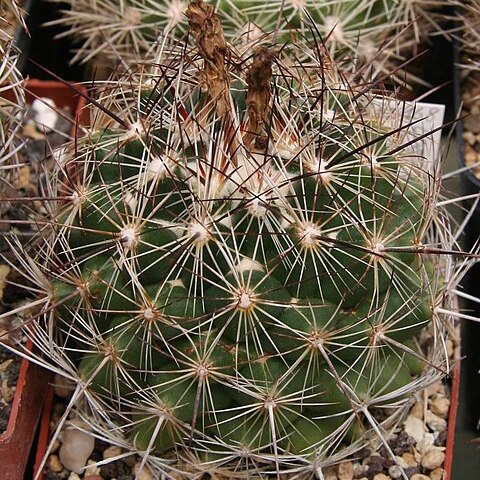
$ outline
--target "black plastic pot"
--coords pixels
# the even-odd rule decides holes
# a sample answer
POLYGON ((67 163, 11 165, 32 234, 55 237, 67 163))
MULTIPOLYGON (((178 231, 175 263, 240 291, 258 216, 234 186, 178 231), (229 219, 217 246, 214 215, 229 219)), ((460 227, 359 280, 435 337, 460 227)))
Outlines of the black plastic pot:
MULTIPOLYGON (((478 447, 471 441, 479 436, 477 428, 480 417, 480 351, 478 347, 480 339, 480 323, 472 321, 463 321, 461 325, 462 346, 461 351, 462 363, 460 397, 460 405, 456 433, 456 445, 452 473, 452 480, 477 480, 480 466, 480 459, 478 455, 478 447)), ((463 249, 468 250, 475 246, 480 239, 480 204, 474 211, 464 230, 463 249)), ((454 104, 455 110, 458 114, 462 103, 462 92, 461 77, 459 65, 461 59, 458 45, 454 42, 454 65, 453 70, 454 104)), ((468 169, 460 173, 460 195, 467 196, 480 194, 480 180, 468 169)), ((464 292, 480 299, 480 263, 470 269, 464 279, 462 286, 464 292)), ((464 127, 463 121, 459 120, 456 125, 456 130, 458 165, 460 169, 465 168, 465 152, 463 139, 464 127)), ((467 313, 476 317, 480 317, 480 304, 472 301, 462 300, 461 308, 467 313)), ((463 203, 466 211, 470 211, 474 204, 475 199, 466 199, 463 203)))
POLYGON ((83 79, 83 67, 76 65, 72 66, 69 62, 72 57, 72 51, 75 45, 67 38, 57 39, 56 36, 65 30, 60 26, 52 26, 46 27, 45 23, 61 17, 61 9, 68 9, 68 4, 54 3, 47 0, 25 0, 24 9, 27 13, 26 20, 27 32, 20 25, 17 29, 15 36, 15 43, 20 52, 17 67, 23 75, 38 79, 47 80, 52 79, 51 72, 66 80, 74 80, 78 81, 83 79))
POLYGON ((23 9, 25 12, 25 19, 27 30, 25 30, 21 24, 17 25, 15 31, 14 42, 19 52, 16 66, 20 72, 24 72, 27 59, 31 45, 31 32, 36 30, 34 6, 35 2, 34 0, 24 0, 23 9))

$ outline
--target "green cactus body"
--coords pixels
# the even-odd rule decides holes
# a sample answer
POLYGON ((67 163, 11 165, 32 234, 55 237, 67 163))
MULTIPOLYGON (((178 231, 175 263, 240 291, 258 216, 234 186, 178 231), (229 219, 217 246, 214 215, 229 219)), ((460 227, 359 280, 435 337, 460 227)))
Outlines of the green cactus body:
MULTIPOLYGON (((418 378, 431 367, 431 359, 416 346, 416 335, 434 323, 438 334, 444 331, 434 306, 441 295, 441 261, 437 255, 421 255, 423 242, 428 242, 434 210, 428 175, 417 160, 398 147, 397 136, 368 109, 370 95, 346 88, 334 90, 343 80, 328 58, 330 73, 325 77, 319 63, 305 79, 292 63, 297 47, 281 51, 264 86, 263 121, 252 93, 254 72, 250 63, 237 72, 233 95, 225 84, 212 93, 220 74, 231 75, 223 58, 209 84, 197 58, 207 55, 199 44, 176 64, 170 59, 164 75, 143 73, 141 81, 125 90, 121 82, 98 100, 124 122, 115 129, 104 111, 96 110, 98 117, 87 136, 77 139, 77 150, 69 162, 82 167, 75 193, 67 192, 52 221, 58 243, 52 251, 51 299, 62 327, 50 344, 69 358, 69 350, 75 351, 77 376, 90 396, 118 409, 112 418, 133 450, 144 451, 161 472, 182 471, 182 461, 190 457, 231 471, 307 472, 334 453, 336 460, 349 442, 365 443, 374 430, 371 419, 381 412, 398 411, 423 384, 418 378), (69 330, 77 332, 72 346, 69 330)), ((381 415, 386 428, 395 420, 381 415)), ((207 466, 187 464, 185 471, 207 466)))
MULTIPOLYGON (((19 147, 22 141, 19 135, 26 109, 26 103, 24 87, 24 82, 17 68, 17 61, 18 53, 15 48, 13 39, 6 31, 8 22, 7 18, 14 18, 24 26, 21 9, 15 1, 9 0, 2 3, 0 7, 0 53, 2 60, 0 67, 1 100, 0 107, 0 200, 11 196, 8 190, 13 188, 18 179, 21 162, 19 155, 19 147)), ((9 202, 2 201, 0 208, 0 216, 9 208, 9 202)))

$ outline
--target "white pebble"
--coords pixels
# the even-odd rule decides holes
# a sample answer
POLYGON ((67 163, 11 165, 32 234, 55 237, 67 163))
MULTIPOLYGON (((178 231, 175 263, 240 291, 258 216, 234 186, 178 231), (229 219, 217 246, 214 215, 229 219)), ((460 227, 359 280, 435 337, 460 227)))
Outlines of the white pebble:
POLYGON ((450 400, 448 398, 444 397, 438 397, 432 401, 430 405, 430 408, 432 412, 438 416, 443 419, 447 419, 449 411, 450 404, 450 400))
POLYGON ((416 448, 421 455, 423 455, 427 452, 433 447, 435 439, 435 435, 431 433, 426 433, 421 441, 417 443, 416 448))
POLYGON ((423 401, 416 401, 412 408, 411 409, 409 415, 416 417, 416 418, 423 419, 424 411, 424 405, 423 401))
POLYGON ((369 469, 368 465, 363 465, 356 463, 354 467, 354 478, 358 478, 365 475, 369 469))
POLYGON ((68 477, 68 480, 81 480, 81 476, 80 478, 77 473, 73 472, 72 471, 68 477))
POLYGON ((438 381, 433 383, 426 388, 426 393, 427 397, 430 397, 437 393, 442 389, 442 385, 441 381, 438 381))
POLYGON ((421 453, 419 453, 415 446, 413 450, 413 456, 418 465, 419 464, 422 457, 421 453))
POLYGON ((449 358, 452 358, 454 355, 455 347, 452 340, 451 339, 447 339, 445 343, 446 347, 446 351, 449 358))
POLYGON ((115 445, 113 445, 106 448, 103 453, 103 458, 104 460, 113 458, 117 457, 122 454, 122 449, 115 445))
POLYGON ((87 467, 85 470, 85 477, 92 476, 96 476, 100 475, 100 471, 101 471, 100 467, 97 466, 97 462, 93 460, 89 459, 87 463, 87 467))
POLYGON ((337 473, 338 480, 353 480, 354 476, 354 470, 353 463, 351 462, 345 462, 338 465, 336 471, 336 475, 337 473))
POLYGON ((414 416, 409 415, 406 419, 404 423, 404 429, 407 434, 414 439, 417 443, 421 442, 426 432, 425 426, 422 420, 414 416))
POLYGON ((134 465, 132 472, 136 476, 136 480, 153 480, 153 476, 149 469, 145 466, 144 465, 141 469, 141 464, 142 463, 138 462, 134 465))
POLYGON ((430 480, 444 480, 445 476, 445 472, 443 468, 438 468, 430 472, 430 480))
POLYGON ((402 475, 402 468, 397 465, 391 465, 393 466, 389 467, 388 472, 389 476, 393 479, 397 479, 401 477, 402 475))
POLYGON ((469 131, 463 133, 463 138, 468 144, 473 146, 476 142, 476 137, 474 133, 469 131))
POLYGON ((431 430, 438 433, 441 432, 445 431, 447 428, 447 423, 445 419, 443 419, 436 415, 432 412, 428 410, 425 416, 425 420, 427 424, 431 430))
POLYGON ((444 462, 445 458, 445 453, 436 447, 428 452, 422 457, 421 464, 423 468, 430 470, 434 470, 442 466, 444 462))
POLYGON ((418 464, 414 454, 408 453, 410 452, 405 452, 402 456, 402 458, 405 462, 408 468, 409 467, 416 467, 418 464))
POLYGON ((63 470, 63 467, 59 460, 58 456, 56 455, 51 455, 48 457, 47 464, 48 467, 52 472, 57 473, 63 470))
MULTIPOLYGON (((95 442, 94 437, 89 434, 79 430, 72 425, 63 432, 63 441, 59 451, 59 457, 61 462, 67 469, 77 473, 81 473, 86 465, 89 458, 93 451, 95 442)), ((81 428, 86 428, 86 425, 79 421, 71 422, 81 428)))
POLYGON ((57 439, 55 439, 54 443, 53 443, 51 451, 53 452, 51 453, 55 453, 59 448, 61 444, 59 440, 57 439))
POLYGON ((55 112, 56 107, 55 102, 49 98, 44 97, 39 99, 36 99, 32 102, 31 109, 33 116, 34 121, 43 129, 47 131, 52 131, 55 127, 58 120, 58 115, 56 111, 55 112))
POLYGON ((60 375, 56 374, 54 378, 54 391, 57 396, 61 398, 69 398, 75 389, 74 385, 71 381, 60 375))
POLYGON ((337 476, 334 470, 323 471, 324 479, 325 480, 337 480, 337 476))

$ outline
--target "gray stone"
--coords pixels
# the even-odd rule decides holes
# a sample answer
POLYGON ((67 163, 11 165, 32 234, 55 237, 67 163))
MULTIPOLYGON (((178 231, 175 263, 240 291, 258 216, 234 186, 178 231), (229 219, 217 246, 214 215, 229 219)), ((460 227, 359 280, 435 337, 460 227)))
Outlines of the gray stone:
POLYGON ((77 424, 66 429, 63 433, 63 440, 59 452, 59 457, 61 462, 67 469, 77 473, 82 473, 87 464, 88 460, 92 453, 95 445, 95 440, 93 436, 85 432, 80 430, 76 427, 86 428, 86 425, 78 421, 71 422, 77 424))
POLYGON ((338 480, 353 480, 354 476, 354 470, 353 463, 351 462, 345 462, 340 464, 339 464, 336 469, 336 473, 338 478, 338 480))
POLYGON ((409 415, 406 419, 404 423, 404 429, 406 433, 410 436, 418 443, 422 441, 424 436, 426 432, 425 426, 423 420, 417 417, 409 415))
POLYGON ((444 462, 445 458, 445 453, 438 448, 433 448, 425 454, 422 458, 421 463, 422 467, 428 470, 434 470, 442 466, 444 462))

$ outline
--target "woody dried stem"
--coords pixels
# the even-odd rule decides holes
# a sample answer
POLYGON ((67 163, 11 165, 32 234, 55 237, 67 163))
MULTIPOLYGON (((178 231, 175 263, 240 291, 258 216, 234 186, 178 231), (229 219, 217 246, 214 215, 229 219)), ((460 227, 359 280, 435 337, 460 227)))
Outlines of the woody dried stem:
POLYGON ((190 4, 186 12, 191 30, 195 37, 198 52, 204 61, 203 68, 203 82, 210 96, 215 104, 217 112, 220 117, 225 117, 230 109, 228 95, 230 83, 230 77, 226 65, 226 60, 228 53, 228 48, 225 40, 222 26, 218 17, 214 12, 213 6, 200 1, 195 1, 190 4))
POLYGON ((198 52, 203 60, 202 83, 215 106, 216 113, 223 125, 223 129, 227 132, 225 146, 229 158, 225 158, 220 170, 224 171, 230 161, 236 164, 236 155, 238 144, 235 138, 237 129, 234 124, 231 110, 230 87, 230 76, 227 66, 227 61, 229 54, 229 50, 225 40, 223 28, 219 17, 215 14, 213 6, 200 0, 191 2, 186 12, 191 32, 195 37, 198 52))
POLYGON ((246 78, 248 87, 246 100, 249 122, 248 130, 243 141, 248 145, 254 142, 256 147, 260 146, 261 139, 260 135, 267 120, 270 109, 271 93, 270 84, 272 76, 272 65, 276 53, 273 49, 265 47, 259 47, 254 54, 254 60, 247 73, 246 78))

